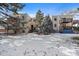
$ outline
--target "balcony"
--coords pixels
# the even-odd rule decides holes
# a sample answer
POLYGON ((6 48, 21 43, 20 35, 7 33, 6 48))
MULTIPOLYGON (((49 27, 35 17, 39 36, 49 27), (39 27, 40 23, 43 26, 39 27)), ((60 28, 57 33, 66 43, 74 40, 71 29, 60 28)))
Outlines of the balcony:
POLYGON ((72 22, 73 19, 71 18, 62 18, 61 21, 62 19, 62 23, 67 23, 72 22))

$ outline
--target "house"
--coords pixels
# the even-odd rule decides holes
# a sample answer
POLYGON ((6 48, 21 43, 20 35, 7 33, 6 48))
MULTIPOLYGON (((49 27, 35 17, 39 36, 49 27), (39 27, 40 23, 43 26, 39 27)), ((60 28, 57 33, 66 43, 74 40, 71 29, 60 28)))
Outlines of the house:
POLYGON ((39 26, 39 22, 32 18, 33 19, 29 20, 26 26, 28 30, 28 32, 32 32, 36 29, 35 28, 39 26))
POLYGON ((60 25, 61 29, 60 27, 60 32, 63 32, 65 31, 68 32, 66 31, 70 32, 68 31, 72 32, 73 24, 73 16, 71 15, 62 15, 61 17, 60 15, 61 21, 60 20, 60 25))
POLYGON ((72 30, 73 20, 73 16, 71 15, 60 15, 56 16, 52 16, 53 28, 56 32, 64 32, 62 31, 69 29, 67 30, 72 30))
POLYGON ((6 30, 7 24, 2 20, 0 20, 0 34, 5 33, 7 33, 7 28, 6 30))
POLYGON ((58 16, 52 16, 53 28, 56 32, 59 32, 60 26, 60 17, 58 16))
POLYGON ((6 18, 8 19, 4 21, 8 24, 8 28, 7 26, 8 30, 8 33, 17 33, 15 32, 20 33, 21 33, 26 31, 26 27, 27 21, 29 21, 31 19, 29 15, 27 14, 14 14, 13 17, 6 18))
POLYGON ((7 30, 5 29, 6 28, 0 25, 0 34, 7 33, 7 30))
POLYGON ((26 32, 27 28, 27 26, 26 26, 28 21, 32 18, 27 14, 13 14, 12 17, 9 17, 5 19, 0 18, 3 20, 0 20, 0 25, 1 29, 0 32, 5 32, 6 34, 6 32, 10 34, 17 33, 19 33, 26 32), (4 30, 3 31, 3 29, 4 29, 4 30))
POLYGON ((26 26, 29 21, 31 18, 28 14, 19 14, 14 16, 18 17, 20 20, 19 19, 20 30, 21 28, 20 32, 26 32, 27 28, 27 26, 26 26))

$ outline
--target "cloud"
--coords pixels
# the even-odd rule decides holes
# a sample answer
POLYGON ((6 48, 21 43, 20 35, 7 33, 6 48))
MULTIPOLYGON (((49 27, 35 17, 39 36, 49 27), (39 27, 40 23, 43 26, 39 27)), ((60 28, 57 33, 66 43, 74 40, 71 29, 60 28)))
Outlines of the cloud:
POLYGON ((34 16, 35 18, 35 14, 29 14, 29 16, 33 18, 34 16))

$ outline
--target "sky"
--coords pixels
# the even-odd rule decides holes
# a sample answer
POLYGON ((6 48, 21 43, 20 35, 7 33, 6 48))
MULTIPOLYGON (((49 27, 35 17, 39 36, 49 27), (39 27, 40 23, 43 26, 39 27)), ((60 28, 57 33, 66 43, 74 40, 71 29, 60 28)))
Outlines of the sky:
POLYGON ((19 12, 23 13, 26 13, 30 15, 32 17, 33 15, 34 17, 36 13, 39 9, 40 10, 45 14, 43 15, 49 15, 47 14, 52 15, 58 15, 66 11, 68 11, 74 9, 79 8, 79 3, 25 3, 25 7, 19 12))

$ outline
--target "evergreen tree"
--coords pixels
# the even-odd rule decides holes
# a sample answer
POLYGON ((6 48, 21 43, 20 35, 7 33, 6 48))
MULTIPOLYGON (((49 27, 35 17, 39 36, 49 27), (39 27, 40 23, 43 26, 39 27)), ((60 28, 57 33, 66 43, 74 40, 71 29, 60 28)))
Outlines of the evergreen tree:
MULTIPOLYGON (((25 4, 17 3, 0 3, 0 15, 11 18, 11 19, 15 19, 16 21, 16 23, 15 24, 11 24, 7 23, 7 29, 6 27, 8 33, 9 28, 10 29, 12 29, 15 33, 16 35, 16 30, 19 26, 20 27, 19 25, 20 21, 19 23, 20 18, 12 16, 11 14, 18 14, 18 11, 22 9, 24 9, 22 8, 26 5, 25 4)), ((9 20, 8 19, 8 21, 9 21, 9 20)))
POLYGON ((0 13, 3 15, 11 17, 13 17, 9 14, 14 13, 18 14, 18 11, 22 9, 24 9, 22 8, 26 5, 25 4, 17 3, 0 3, 0 13))
POLYGON ((47 34, 49 34, 53 32, 53 26, 50 16, 48 16, 50 15, 46 16, 42 23, 41 29, 42 31, 42 33, 47 34))
POLYGON ((42 21, 44 17, 44 15, 39 9, 38 12, 36 14, 36 20, 41 24, 42 21))

